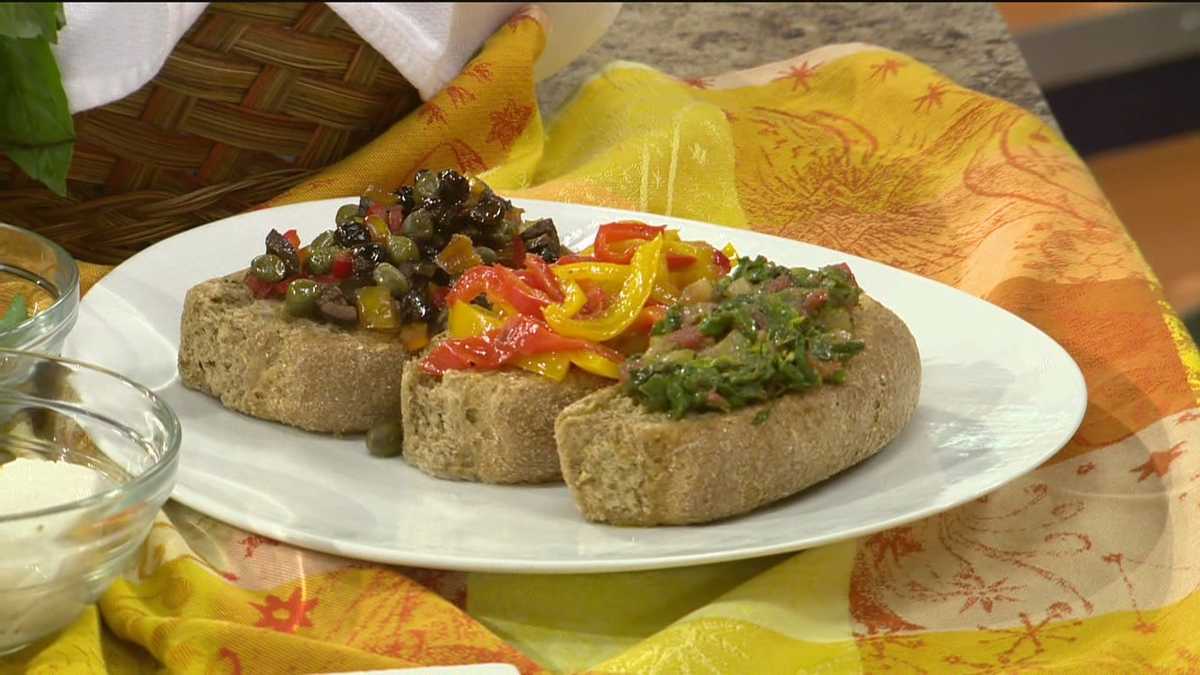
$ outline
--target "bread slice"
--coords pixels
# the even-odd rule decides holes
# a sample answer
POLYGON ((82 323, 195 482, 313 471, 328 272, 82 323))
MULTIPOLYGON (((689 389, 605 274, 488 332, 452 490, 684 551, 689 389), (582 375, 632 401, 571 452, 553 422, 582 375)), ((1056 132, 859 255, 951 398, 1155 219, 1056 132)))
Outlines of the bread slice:
POLYGON ((525 371, 509 370, 487 372, 449 371, 439 380, 422 372, 417 366, 405 370, 402 390, 403 456, 410 464, 435 477, 491 483, 541 483, 562 480, 554 436, 554 421, 559 412, 573 402, 605 386, 612 381, 572 369, 561 383, 525 371))
POLYGON ((182 318, 178 366, 183 385, 218 398, 224 406, 246 414, 315 432, 347 434, 364 432, 381 420, 393 419, 400 408, 401 375, 410 354, 395 336, 360 330, 354 330, 287 316, 280 301, 254 298, 242 282, 244 271, 198 284, 187 292, 182 318))
POLYGON ((636 526, 701 523, 744 513, 801 491, 875 454, 906 426, 916 408, 920 387, 920 359, 914 337, 896 315, 865 295, 853 314, 856 336, 865 341, 867 348, 848 363, 846 383, 782 398, 729 413, 708 413, 672 420, 666 414, 647 412, 614 385, 566 407, 556 420, 555 433, 564 478, 583 516, 591 521, 636 526), (756 424, 754 418, 766 409, 767 419, 756 424))

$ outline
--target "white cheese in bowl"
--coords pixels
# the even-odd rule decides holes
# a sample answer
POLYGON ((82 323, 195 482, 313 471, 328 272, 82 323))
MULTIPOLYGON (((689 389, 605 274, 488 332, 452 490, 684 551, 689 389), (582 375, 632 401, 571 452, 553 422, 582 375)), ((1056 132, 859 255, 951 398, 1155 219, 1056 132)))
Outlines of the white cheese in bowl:
POLYGON ((109 489, 114 483, 99 472, 78 464, 20 457, 0 465, 0 517, 19 516, 12 521, 0 523, 0 654, 33 640, 67 623, 82 609, 87 599, 80 588, 70 583, 82 572, 79 546, 62 536, 78 522, 78 515, 68 514, 26 518, 19 515, 73 502, 109 489))

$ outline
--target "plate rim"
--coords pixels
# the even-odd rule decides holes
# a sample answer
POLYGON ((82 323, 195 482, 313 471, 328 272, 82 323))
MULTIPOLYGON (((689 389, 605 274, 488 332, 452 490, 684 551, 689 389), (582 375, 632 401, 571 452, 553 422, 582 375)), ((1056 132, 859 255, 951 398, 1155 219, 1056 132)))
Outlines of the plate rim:
MULTIPOLYGON (((933 504, 890 518, 799 541, 790 541, 698 553, 629 557, 597 560, 542 560, 417 553, 315 535, 292 526, 258 518, 232 506, 226 506, 177 480, 171 499, 223 523, 294 546, 332 555, 370 562, 460 571, 541 574, 607 573, 688 567, 797 552, 866 536, 943 513, 992 492, 1035 471, 1062 449, 1080 428, 1088 406, 1087 382, 1077 362, 1057 340, 1024 318, 1000 306, 955 287, 882 262, 816 244, 744 228, 730 227, 698 220, 612 207, 551 200, 511 197, 518 206, 532 211, 539 207, 579 209, 594 214, 619 214, 645 221, 662 219, 717 229, 730 229, 785 246, 802 246, 882 267, 912 283, 936 286, 962 296, 966 301, 985 304, 991 311, 1000 312, 1052 346, 1051 351, 1062 360, 1063 370, 1059 375, 1070 378, 1068 385, 1078 394, 1075 418, 1035 459, 1030 459, 1017 471, 986 481, 986 485, 973 493, 952 498, 945 504, 933 504)), ((155 255, 156 249, 236 220, 283 210, 313 208, 322 204, 354 200, 356 195, 305 201, 236 214, 182 232, 155 243, 126 260, 92 285, 97 288, 121 279, 122 268, 132 269, 142 258, 155 255)), ((588 526, 635 532, 647 529, 701 529, 706 525, 629 528, 592 523, 588 526)), ((81 313, 85 308, 88 293, 80 300, 81 313)), ((818 485, 837 479, 842 471, 818 485)), ((876 454, 888 451, 887 445, 876 454)), ((239 414, 226 409, 227 415, 239 414)), ((752 512, 734 518, 750 516, 752 512)))

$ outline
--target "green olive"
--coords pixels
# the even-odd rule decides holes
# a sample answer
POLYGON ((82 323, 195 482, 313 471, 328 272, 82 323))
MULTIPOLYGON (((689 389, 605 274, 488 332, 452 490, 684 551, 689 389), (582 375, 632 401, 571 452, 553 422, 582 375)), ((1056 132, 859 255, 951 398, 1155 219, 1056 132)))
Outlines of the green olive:
POLYGON ((264 282, 275 283, 281 281, 286 277, 286 266, 283 260, 276 255, 267 253, 260 255, 253 259, 251 266, 252 271, 255 276, 264 282))
POLYGON ((367 446, 371 455, 377 457, 393 457, 403 453, 403 430, 401 422, 381 422, 369 430, 366 439, 367 446))
POLYGON ((321 292, 321 285, 311 279, 298 279, 291 282, 288 286, 285 301, 285 308, 288 313, 294 316, 311 316, 316 310, 318 296, 321 292))
POLYGON ((416 173, 414 180, 414 196, 419 199, 428 200, 436 198, 440 188, 440 182, 437 176, 433 171, 423 170, 416 173))
POLYGON ((405 262, 410 262, 416 260, 421 256, 418 248, 411 238, 401 235, 392 235, 388 238, 387 247, 389 260, 394 264, 399 264, 405 262))
POLYGON ((480 257, 484 264, 492 264, 496 262, 498 258, 497 252, 491 248, 484 246, 476 246, 474 250, 476 254, 480 257))
POLYGON ((434 215, 425 209, 417 209, 407 216, 403 224, 404 233, 411 239, 416 242, 425 241, 432 237, 434 233, 434 215))
POLYGON ((386 262, 377 264, 373 271, 372 278, 376 285, 383 287, 389 290, 394 297, 401 297, 409 291, 411 287, 410 281, 398 268, 391 264, 386 262))
POLYGON ((328 274, 331 270, 334 259, 337 253, 337 249, 333 247, 325 247, 321 248, 312 248, 308 262, 308 268, 311 273, 318 276, 328 274))
POLYGON ((341 225, 352 220, 355 217, 360 215, 358 204, 347 204, 340 207, 337 212, 335 218, 335 222, 337 225, 341 225))
POLYGON ((335 231, 331 230, 327 230, 318 235, 311 243, 309 247, 312 250, 331 247, 336 245, 335 231))

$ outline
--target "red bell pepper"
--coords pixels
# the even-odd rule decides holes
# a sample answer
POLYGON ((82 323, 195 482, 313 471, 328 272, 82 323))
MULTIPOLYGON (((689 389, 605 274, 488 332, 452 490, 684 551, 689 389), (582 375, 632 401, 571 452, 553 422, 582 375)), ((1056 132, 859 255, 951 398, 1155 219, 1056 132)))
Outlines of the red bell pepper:
POLYGON ((331 268, 331 272, 332 276, 339 280, 349 278, 353 273, 353 261, 351 255, 348 251, 340 251, 334 258, 331 268))
POLYGON ((479 266, 469 269, 458 278, 445 299, 448 304, 456 302, 470 302, 481 295, 487 295, 490 299, 505 302, 522 314, 541 318, 541 309, 553 302, 546 292, 532 287, 524 281, 511 269, 498 265, 491 266, 479 266))
POLYGON ((502 326, 481 336, 446 340, 440 343, 422 360, 421 367, 424 372, 438 377, 449 370, 475 369, 490 370, 497 369, 521 357, 585 350, 595 352, 618 363, 624 359, 620 354, 604 346, 580 339, 567 338, 555 333, 543 322, 527 316, 519 315, 512 317, 502 326))
POLYGON ((618 248, 615 243, 623 241, 638 240, 648 241, 661 234, 665 230, 665 226, 652 226, 635 221, 619 221, 602 225, 598 230, 594 244, 595 259, 605 262, 628 264, 632 259, 635 247, 628 247, 618 248))
POLYGON ((296 229, 288 229, 283 235, 284 238, 288 240, 297 251, 301 248, 301 241, 296 229))

